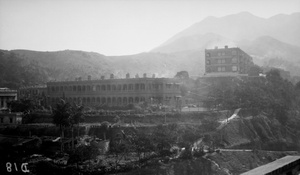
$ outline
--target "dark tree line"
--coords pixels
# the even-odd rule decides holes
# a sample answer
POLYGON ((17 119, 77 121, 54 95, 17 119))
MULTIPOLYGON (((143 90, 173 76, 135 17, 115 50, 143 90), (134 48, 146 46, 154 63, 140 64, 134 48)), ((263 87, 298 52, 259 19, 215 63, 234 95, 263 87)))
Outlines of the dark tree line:
POLYGON ((211 85, 206 99, 204 102, 205 106, 211 109, 220 110, 233 110, 239 108, 249 109, 255 115, 262 112, 265 112, 278 119, 282 124, 286 124, 288 117, 289 111, 299 107, 299 88, 299 83, 295 86, 290 82, 282 78, 278 70, 274 69, 266 73, 266 77, 255 77, 233 78, 212 79, 208 80, 211 85))

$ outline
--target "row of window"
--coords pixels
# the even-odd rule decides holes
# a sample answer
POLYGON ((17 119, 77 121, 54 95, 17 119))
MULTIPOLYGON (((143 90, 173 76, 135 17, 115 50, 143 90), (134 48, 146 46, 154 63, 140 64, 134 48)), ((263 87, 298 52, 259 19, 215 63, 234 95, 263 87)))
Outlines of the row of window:
MULTIPOLYGON (((218 66, 220 67, 217 67, 217 71, 220 72, 226 72, 226 67, 222 66, 218 66)), ((232 66, 231 69, 231 71, 235 72, 238 71, 238 67, 236 66, 232 66)))
MULTIPOLYGON (((226 64, 226 59, 216 59, 216 64, 226 64)), ((230 63, 228 64, 234 64, 238 63, 238 59, 236 58, 232 58, 230 63)), ((211 63, 211 60, 207 60, 206 63, 208 65, 212 64, 211 63)))
POLYGON ((206 53, 206 57, 217 56, 233 55, 237 55, 237 51, 236 50, 232 50, 230 53, 230 51, 226 51, 225 53, 225 51, 221 51, 216 53, 206 53))
MULTIPOLYGON (((145 90, 146 88, 145 84, 126 84, 122 85, 118 84, 120 85, 90 85, 84 86, 86 85, 80 86, 81 85, 65 86, 56 86, 48 87, 48 91, 54 92, 72 91, 84 92, 87 91, 119 91, 124 90, 122 91, 133 90, 145 90)), ((158 90, 163 88, 163 84, 149 84, 148 89, 151 89, 158 90)), ((171 84, 166 84, 166 88, 169 89, 171 89, 172 88, 171 84)), ((175 84, 174 88, 177 89, 179 89, 179 85, 175 84)))
MULTIPOLYGON (((72 97, 74 98, 70 97, 65 99, 67 100, 65 101, 70 102, 86 104, 126 104, 135 103, 144 102, 148 99, 144 97, 72 97)), ((60 100, 60 98, 51 98, 52 105, 53 104, 58 103, 60 100)), ((166 101, 168 101, 172 99, 172 97, 165 97, 166 99, 166 101)), ((155 99, 155 98, 151 98, 147 100, 154 101, 155 99)))

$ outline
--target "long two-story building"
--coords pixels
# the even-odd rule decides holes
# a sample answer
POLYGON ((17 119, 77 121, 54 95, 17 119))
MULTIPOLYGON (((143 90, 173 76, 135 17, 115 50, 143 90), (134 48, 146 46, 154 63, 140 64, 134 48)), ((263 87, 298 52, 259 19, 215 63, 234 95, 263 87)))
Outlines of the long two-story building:
POLYGON ((143 102, 155 103, 168 104, 168 105, 175 104, 181 94, 180 88, 180 84, 178 80, 173 78, 163 78, 147 77, 145 73, 144 76, 140 78, 137 76, 131 79, 129 74, 126 75, 126 78, 120 79, 115 79, 113 74, 111 74, 110 79, 105 79, 102 75, 101 79, 93 80, 89 76, 87 80, 83 80, 80 78, 78 78, 74 81, 56 81, 48 82, 47 85, 48 102, 52 105, 54 105, 62 98, 69 102, 73 102, 88 106, 106 105, 111 106, 124 106, 129 104, 133 104, 143 102))

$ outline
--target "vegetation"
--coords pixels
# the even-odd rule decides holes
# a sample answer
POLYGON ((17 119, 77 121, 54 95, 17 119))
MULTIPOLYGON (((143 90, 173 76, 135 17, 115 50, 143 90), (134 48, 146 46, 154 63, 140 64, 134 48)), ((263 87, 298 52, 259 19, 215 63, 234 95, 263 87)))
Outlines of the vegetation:
POLYGON ((280 75, 279 71, 274 69, 266 73, 266 78, 262 77, 258 77, 234 78, 212 79, 207 80, 212 84, 210 86, 208 96, 203 104, 207 107, 214 110, 233 110, 238 108, 249 109, 253 115, 257 115, 259 113, 264 112, 274 117, 283 124, 286 124, 288 118, 287 116, 290 111, 298 108, 297 103, 299 103, 298 96, 299 98, 299 93, 297 93, 297 85, 295 86, 288 81, 283 79, 280 75))
MULTIPOLYGON (((72 130, 72 148, 74 148, 74 143, 73 138, 74 140, 73 129, 74 125, 77 124, 79 129, 79 123, 83 121, 83 108, 82 106, 78 106, 74 104, 73 106, 69 103, 68 103, 63 100, 61 100, 60 103, 57 104, 55 109, 53 111, 53 123, 58 126, 59 126, 61 133, 61 142, 64 137, 64 132, 65 128, 70 127, 72 130)), ((63 150, 63 147, 61 147, 61 150, 63 150)))

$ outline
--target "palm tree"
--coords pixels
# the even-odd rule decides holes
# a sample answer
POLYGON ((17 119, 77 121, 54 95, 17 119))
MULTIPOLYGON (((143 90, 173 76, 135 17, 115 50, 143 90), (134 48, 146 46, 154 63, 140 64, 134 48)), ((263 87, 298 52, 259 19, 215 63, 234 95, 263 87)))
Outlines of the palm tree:
POLYGON ((78 137, 79 135, 79 126, 80 122, 83 122, 84 120, 84 116, 83 111, 84 107, 76 104, 75 104, 69 109, 71 109, 69 119, 72 132, 72 149, 74 149, 74 125, 78 124, 77 125, 78 137))
POLYGON ((61 133, 61 151, 63 151, 63 147, 62 140, 64 137, 64 129, 68 127, 71 127, 72 131, 72 148, 74 148, 74 140, 73 133, 74 125, 77 124, 79 129, 79 123, 83 121, 83 106, 75 105, 77 104, 71 105, 70 104, 70 103, 65 102, 62 98, 61 101, 57 104, 55 109, 53 111, 53 123, 58 126, 59 126, 61 133))
POLYGON ((65 128, 70 126, 70 120, 69 122, 70 112, 70 107, 71 107, 69 103, 66 103, 62 98, 60 102, 56 104, 56 108, 53 111, 53 116, 52 114, 53 119, 53 123, 57 126, 59 126, 61 134, 61 151, 63 151, 63 147, 62 140, 64 137, 64 130, 65 128))

